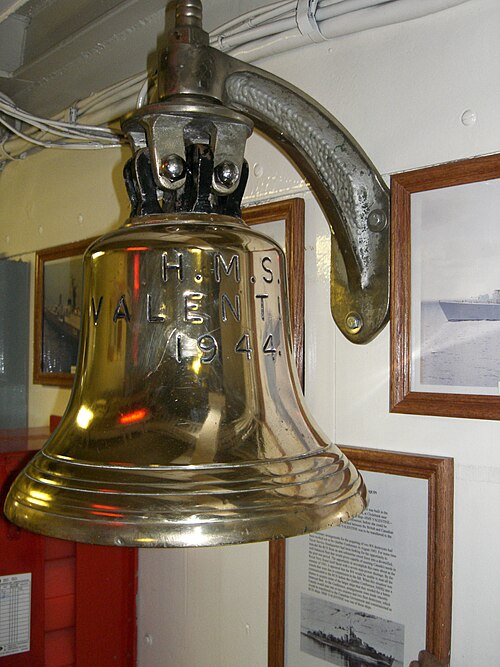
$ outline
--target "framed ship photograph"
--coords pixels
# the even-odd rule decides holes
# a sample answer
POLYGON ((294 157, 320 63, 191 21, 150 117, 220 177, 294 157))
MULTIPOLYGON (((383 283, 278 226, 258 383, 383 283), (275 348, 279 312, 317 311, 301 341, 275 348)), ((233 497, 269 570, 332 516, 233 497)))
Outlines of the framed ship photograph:
POLYGON ((491 155, 393 175, 391 179, 392 221, 391 412, 490 419, 500 419, 500 226, 497 221, 500 202, 500 155, 491 155))
POLYGON ((92 238, 81 241, 49 248, 36 253, 35 282, 34 353, 33 383, 71 387, 77 362, 80 327, 82 288, 82 262, 84 250, 96 239, 92 238))
POLYGON ((275 576, 270 581, 269 667, 316 667, 320 665, 342 667, 406 667, 425 647, 448 666, 451 643, 453 507, 453 459, 341 446, 342 450, 361 472, 369 490, 370 504, 361 515, 337 527, 283 541, 281 552, 270 558, 269 569, 275 576))

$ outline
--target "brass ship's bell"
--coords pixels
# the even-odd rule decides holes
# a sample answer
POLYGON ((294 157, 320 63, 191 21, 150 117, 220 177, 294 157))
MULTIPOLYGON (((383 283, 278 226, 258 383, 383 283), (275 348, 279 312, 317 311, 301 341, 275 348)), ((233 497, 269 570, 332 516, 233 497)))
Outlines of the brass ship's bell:
MULTIPOLYGON (((84 256, 84 299, 78 367, 69 405, 60 426, 15 482, 6 501, 6 516, 19 525, 50 536, 92 543, 133 546, 197 546, 239 543, 286 537, 322 529, 348 519, 366 507, 366 491, 360 475, 343 454, 320 433, 304 406, 291 352, 283 253, 274 241, 242 223, 238 210, 248 170, 243 158, 243 146, 252 126, 248 118, 190 90, 163 91, 161 103, 146 106, 123 123, 135 152, 124 173, 132 204, 132 215, 124 227, 97 240, 84 256)), ((175 49, 205 41, 194 2, 181 2, 174 44, 169 47, 169 59, 181 58, 175 49)))

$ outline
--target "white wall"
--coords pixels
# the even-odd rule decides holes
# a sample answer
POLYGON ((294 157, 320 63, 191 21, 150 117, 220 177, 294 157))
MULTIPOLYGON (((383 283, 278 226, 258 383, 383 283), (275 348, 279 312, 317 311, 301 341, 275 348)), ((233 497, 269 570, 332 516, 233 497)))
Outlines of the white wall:
MULTIPOLYGON (((292 82, 323 103, 354 135, 383 175, 431 164, 500 151, 500 3, 496 0, 472 0, 464 5, 431 17, 356 35, 267 59, 262 66, 292 82), (476 125, 462 125, 461 114, 471 108, 477 115, 476 125)), ((357 347, 347 342, 334 328, 328 313, 328 228, 313 199, 306 193, 306 300, 307 401, 320 424, 336 441, 345 444, 453 456, 456 466, 452 667, 470 667, 479 663, 499 666, 500 569, 500 538, 495 528, 500 496, 500 426, 497 422, 388 414, 389 344, 388 327, 368 346, 357 347)), ((139 647, 140 667, 198 667, 265 667, 267 647, 267 545, 204 550, 142 551, 140 560, 139 647)), ((0 178, 0 250, 7 255, 31 254, 38 248, 80 239, 112 228, 127 212, 120 176, 122 157, 112 151, 75 153, 47 151, 10 166, 0 178)), ((263 176, 252 175, 247 200, 251 201, 306 192, 298 174, 279 153, 260 137, 253 137, 247 154, 251 167, 261 164, 263 176)), ((36 385, 30 392, 30 425, 42 425, 50 412, 61 412, 69 392, 36 385)))

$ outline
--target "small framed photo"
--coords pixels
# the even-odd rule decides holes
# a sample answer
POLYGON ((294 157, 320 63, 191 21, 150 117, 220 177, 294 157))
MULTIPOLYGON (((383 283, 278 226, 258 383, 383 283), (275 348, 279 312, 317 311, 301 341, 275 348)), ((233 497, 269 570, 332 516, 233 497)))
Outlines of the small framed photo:
POLYGON ((392 219, 391 411, 396 412, 468 418, 500 419, 500 235, 498 212, 500 205, 500 155, 496 154, 393 175, 391 179, 392 219))
POLYGON ((77 242, 45 249, 36 253, 35 282, 34 347, 34 360, 33 383, 71 387, 76 367, 79 341, 82 301, 82 262, 84 250, 96 239, 92 238, 77 242))
POLYGON ((274 573, 269 585, 269 667, 314 667, 320 664, 358 667, 405 667, 425 648, 437 656, 444 664, 448 664, 451 644, 453 499, 453 459, 341 446, 342 450, 362 473, 370 493, 370 505, 361 515, 337 527, 283 541, 270 557, 269 568, 274 573))

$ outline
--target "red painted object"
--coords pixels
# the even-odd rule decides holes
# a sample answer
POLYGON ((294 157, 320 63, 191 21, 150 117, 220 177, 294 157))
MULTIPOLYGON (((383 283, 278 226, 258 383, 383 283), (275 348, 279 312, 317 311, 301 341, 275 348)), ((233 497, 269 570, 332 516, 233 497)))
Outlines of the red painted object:
MULTIPOLYGON (((0 667, 45 667, 44 658, 45 624, 44 593, 44 538, 18 528, 2 518, 0 522, 0 576, 32 572, 31 601, 31 623, 30 642, 31 650, 27 652, 0 657, 0 667)), ((32 453, 20 452, 14 452, 6 454, 0 454, 0 501, 2 508, 7 490, 20 468, 26 464, 32 453)))
MULTIPOLYGON (((0 512, 0 576, 31 572, 32 578, 30 651, 0 658, 0 667, 134 667, 136 663, 136 615, 137 549, 87 545, 44 537, 18 528, 12 524, 0 512)), ((39 447, 41 436, 38 428, 36 434, 16 432, 11 441, 8 432, 0 433, 0 502, 2 507, 8 489, 13 479, 35 451, 26 451, 30 444, 39 447), (10 446, 17 451, 5 451, 10 446)))

